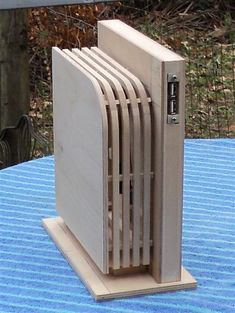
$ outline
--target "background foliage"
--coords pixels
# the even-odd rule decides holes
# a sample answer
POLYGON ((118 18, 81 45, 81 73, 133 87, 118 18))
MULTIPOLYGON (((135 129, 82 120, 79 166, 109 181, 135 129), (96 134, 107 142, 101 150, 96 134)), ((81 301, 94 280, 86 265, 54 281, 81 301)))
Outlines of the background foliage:
POLYGON ((57 46, 64 48, 69 48, 96 45, 96 24, 98 20, 115 18, 119 18, 134 27, 171 49, 182 55, 187 61, 186 76, 187 80, 186 93, 186 137, 229 137, 234 136, 235 129, 235 1, 224 0, 210 1, 201 0, 197 1, 131 0, 113 4, 81 5, 35 9, 29 11, 29 25, 31 80, 31 116, 35 119, 40 131, 52 141, 52 110, 51 69, 51 46, 57 46))

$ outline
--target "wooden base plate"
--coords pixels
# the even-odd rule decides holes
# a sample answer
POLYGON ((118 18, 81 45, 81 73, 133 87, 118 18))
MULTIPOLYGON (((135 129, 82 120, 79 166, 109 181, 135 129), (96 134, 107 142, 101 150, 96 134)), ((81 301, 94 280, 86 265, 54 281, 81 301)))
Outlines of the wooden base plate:
POLYGON ((72 267, 79 276, 96 300, 100 300, 138 295, 144 294, 155 293, 185 289, 191 289, 196 287, 196 280, 192 277, 188 271, 182 268, 182 277, 181 281, 175 282, 158 284, 149 273, 128 274, 124 276, 118 276, 106 275, 100 272, 100 271, 65 224, 62 218, 59 217, 55 218, 48 218, 43 220, 43 225, 46 230, 72 267))

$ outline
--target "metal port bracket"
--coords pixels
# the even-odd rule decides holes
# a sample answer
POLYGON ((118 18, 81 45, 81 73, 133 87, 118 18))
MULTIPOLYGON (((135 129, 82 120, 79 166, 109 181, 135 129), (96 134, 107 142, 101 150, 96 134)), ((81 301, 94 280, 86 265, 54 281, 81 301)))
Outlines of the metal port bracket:
POLYGON ((167 123, 170 124, 179 124, 179 80, 178 76, 174 73, 169 73, 167 76, 167 123))

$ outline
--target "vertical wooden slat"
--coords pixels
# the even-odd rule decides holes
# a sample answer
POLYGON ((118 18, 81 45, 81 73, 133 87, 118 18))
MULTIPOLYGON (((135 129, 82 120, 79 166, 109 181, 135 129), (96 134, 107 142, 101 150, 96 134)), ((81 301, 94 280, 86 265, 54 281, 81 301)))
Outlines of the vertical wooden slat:
MULTIPOLYGON (((114 225, 113 234, 113 247, 119 245, 120 238, 119 229, 119 213, 120 209, 119 198, 119 145, 119 125, 117 108, 114 95, 112 90, 108 82, 100 75, 79 58, 72 52, 68 50, 62 50, 69 56, 96 78, 100 85, 109 104, 110 108, 111 126, 112 148, 112 209, 113 215, 112 217, 114 225)), ((120 258, 119 251, 113 249, 113 268, 119 268, 120 264, 120 258)), ((107 236, 108 238, 108 231, 107 236)))
MULTIPOLYGON (((131 124, 133 128, 131 132, 133 136, 132 145, 132 157, 131 157, 133 165, 133 187, 134 193, 142 191, 141 190, 140 174, 141 168, 140 164, 141 158, 141 153, 143 152, 143 148, 141 145, 140 115, 136 96, 135 91, 130 81, 106 61, 90 50, 86 49, 87 52, 91 58, 101 65, 115 77, 120 83, 124 89, 127 96, 130 101, 130 110, 131 124)), ((130 266, 130 247, 129 236, 130 228, 129 215, 127 218, 126 214, 123 218, 123 223, 125 232, 123 238, 124 247, 123 248, 123 266, 126 267, 130 266)), ((136 259, 134 254, 133 261, 133 265, 138 266, 140 263, 139 257, 136 259)), ((140 232, 135 235, 140 239, 140 232)), ((138 249, 140 248, 135 246, 134 249, 138 249)), ((135 205, 133 205, 133 210, 135 210, 135 205)), ((128 213, 130 216, 130 211, 128 213)))
POLYGON ((168 62, 164 61, 162 69, 163 101, 162 103, 163 109, 162 133, 163 137, 163 174, 162 178, 163 190, 163 195, 162 228, 161 273, 162 281, 167 282, 174 280, 178 282, 181 278, 181 258, 182 222, 183 192, 183 172, 184 150, 184 113, 185 79, 184 75, 185 71, 185 64, 184 60, 180 60, 168 62), (166 124, 167 112, 167 75, 172 73, 176 74, 179 80, 179 92, 178 96, 179 110, 179 124, 166 124))
MULTIPOLYGON (((126 101, 126 97, 122 87, 116 78, 109 73, 101 66, 97 62, 93 61, 90 57, 86 52, 86 48, 81 51, 77 49, 74 49, 75 53, 85 62, 100 74, 104 78, 107 80, 113 89, 120 103, 120 115, 122 131, 122 139, 121 143, 122 147, 121 152, 122 150, 121 162, 120 162, 122 169, 123 174, 122 187, 122 219, 129 219, 130 195, 130 124, 128 107, 126 101)), ((120 249, 120 242, 117 247, 113 247, 113 249, 120 249)), ((113 262, 118 264, 118 260, 116 258, 113 262)), ((125 242, 123 242, 124 247, 125 242)), ((125 232, 127 231, 125 228, 125 232)))
POLYGON ((143 264, 149 264, 150 260, 150 215, 151 193, 151 151, 152 131, 150 111, 147 94, 143 85, 139 79, 129 71, 105 53, 96 47, 92 47, 91 50, 102 58, 111 65, 125 77, 130 81, 135 90, 137 96, 141 101, 140 105, 142 121, 143 129, 144 145, 143 149, 144 155, 143 154, 144 170, 144 184, 143 195, 144 193, 143 202, 143 234, 142 238, 143 242, 143 264))

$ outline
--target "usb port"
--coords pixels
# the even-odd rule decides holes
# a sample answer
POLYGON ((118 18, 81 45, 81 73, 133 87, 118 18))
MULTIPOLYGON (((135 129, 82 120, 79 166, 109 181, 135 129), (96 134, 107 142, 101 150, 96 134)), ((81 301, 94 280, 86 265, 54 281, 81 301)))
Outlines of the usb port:
POLYGON ((173 83, 169 83, 170 95, 172 97, 176 97, 177 93, 177 87, 178 83, 176 82, 177 83, 171 82, 173 83))
POLYGON ((177 112, 177 101, 173 99, 171 101, 170 99, 170 103, 169 110, 170 108, 169 112, 170 110, 169 114, 176 114, 177 112))

